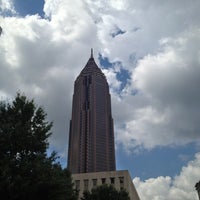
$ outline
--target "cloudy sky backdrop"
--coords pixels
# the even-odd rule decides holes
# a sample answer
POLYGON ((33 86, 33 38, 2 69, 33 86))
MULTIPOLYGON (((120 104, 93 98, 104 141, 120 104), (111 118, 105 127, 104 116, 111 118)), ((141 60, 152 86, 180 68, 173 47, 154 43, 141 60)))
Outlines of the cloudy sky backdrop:
POLYGON ((112 97, 112 110, 115 123, 115 138, 117 162, 117 169, 129 169, 135 185, 142 200, 197 200, 197 194, 194 188, 195 183, 200 180, 200 16, 199 12, 200 0, 170 0, 166 1, 158 0, 147 1, 143 0, 39 0, 0 0, 0 24, 2 31, 0 38, 0 100, 13 99, 17 91, 20 91, 30 98, 34 98, 36 103, 44 108, 48 115, 48 119, 54 122, 53 135, 50 140, 50 150, 56 150, 61 157, 60 161, 66 166, 68 143, 68 131, 71 114, 71 105, 74 81, 89 58, 91 46, 94 50, 94 58, 105 74, 109 83, 112 97))

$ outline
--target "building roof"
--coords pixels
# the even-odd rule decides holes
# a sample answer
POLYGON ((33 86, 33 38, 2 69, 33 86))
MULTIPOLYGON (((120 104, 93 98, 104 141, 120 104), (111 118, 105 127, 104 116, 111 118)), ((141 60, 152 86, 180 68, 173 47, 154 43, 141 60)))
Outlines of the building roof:
POLYGON ((94 58, 93 57, 93 49, 91 49, 91 55, 87 63, 81 72, 79 76, 83 76, 93 74, 100 74, 104 76, 104 75, 101 70, 97 65, 95 62, 94 58))

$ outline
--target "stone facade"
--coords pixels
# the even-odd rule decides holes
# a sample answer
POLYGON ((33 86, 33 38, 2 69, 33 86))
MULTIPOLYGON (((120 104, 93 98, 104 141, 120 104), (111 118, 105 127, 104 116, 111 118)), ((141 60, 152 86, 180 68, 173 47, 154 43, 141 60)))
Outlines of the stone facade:
POLYGON ((117 190, 124 189, 128 192, 131 200, 139 200, 139 197, 133 183, 129 174, 128 170, 122 170, 118 171, 100 172, 93 173, 72 174, 72 176, 75 188, 78 190, 79 190, 79 199, 80 199, 83 193, 83 191, 87 190, 91 191, 91 189, 97 186, 104 184, 110 184, 114 186, 117 190))

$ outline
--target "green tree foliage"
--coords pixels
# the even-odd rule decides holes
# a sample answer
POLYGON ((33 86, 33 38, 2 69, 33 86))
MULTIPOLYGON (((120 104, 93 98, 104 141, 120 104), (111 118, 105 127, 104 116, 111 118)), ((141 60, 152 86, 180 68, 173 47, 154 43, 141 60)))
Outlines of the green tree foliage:
POLYGON ((25 96, 18 94, 11 104, 3 102, 0 102, 0 195, 1 199, 12 200, 47 200, 76 200, 77 194, 73 189, 71 175, 67 169, 62 169, 60 164, 56 161, 57 157, 54 151, 49 158, 47 155, 47 149, 49 145, 48 139, 51 134, 50 130, 53 124, 46 121, 46 114, 41 107, 37 108, 33 100, 28 100, 25 96))
POLYGON ((124 190, 119 190, 121 191, 116 190, 112 185, 108 185, 104 184, 105 185, 102 185, 92 189, 91 192, 87 191, 84 191, 83 196, 81 199, 82 200, 130 200, 129 194, 124 190))

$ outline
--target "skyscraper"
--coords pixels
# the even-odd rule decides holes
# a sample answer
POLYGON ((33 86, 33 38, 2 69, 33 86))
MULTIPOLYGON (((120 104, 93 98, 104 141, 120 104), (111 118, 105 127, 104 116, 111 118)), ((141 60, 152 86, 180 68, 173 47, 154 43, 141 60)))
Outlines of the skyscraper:
POLYGON ((93 52, 91 49, 91 56, 83 69, 75 81, 74 85, 74 89, 72 109, 72 117, 70 121, 69 141, 68 160, 68 168, 73 174, 78 173, 98 172, 107 171, 115 171, 116 167, 115 159, 114 138, 113 120, 111 112, 111 101, 109 91, 109 87, 105 76, 95 62, 93 56, 93 52))

